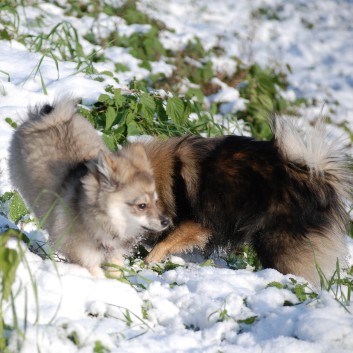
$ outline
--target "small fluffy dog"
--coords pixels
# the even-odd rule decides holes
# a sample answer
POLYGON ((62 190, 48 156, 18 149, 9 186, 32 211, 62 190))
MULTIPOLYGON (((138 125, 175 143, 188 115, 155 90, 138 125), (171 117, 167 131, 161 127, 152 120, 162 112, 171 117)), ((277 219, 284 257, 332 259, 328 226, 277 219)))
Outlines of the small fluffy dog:
POLYGON ((119 265, 123 263, 123 255, 130 251, 142 233, 147 231, 160 232, 168 226, 169 221, 156 207, 157 195, 153 173, 143 147, 137 144, 126 147, 116 154, 109 152, 102 140, 89 122, 75 112, 75 102, 65 99, 51 106, 47 105, 31 109, 28 114, 28 119, 16 131, 11 142, 9 166, 12 181, 49 234, 49 239, 53 248, 59 250, 71 261, 85 267, 95 276, 104 276, 101 266, 104 261, 119 265))
POLYGON ((227 136, 215 138, 206 138, 191 136, 166 140, 154 140, 143 144, 155 174, 160 206, 163 211, 173 222, 173 229, 167 236, 161 237, 146 259, 147 263, 160 261, 169 254, 190 250, 195 247, 211 250, 220 247, 232 251, 245 242, 251 243, 264 267, 276 269, 285 274, 289 273, 302 276, 314 284, 319 284, 317 264, 327 277, 334 272, 337 259, 343 260, 346 253, 344 237, 349 220, 345 205, 345 200, 351 200, 352 182, 351 164, 341 142, 329 140, 323 122, 319 122, 316 127, 305 132, 300 129, 294 118, 278 117, 272 119, 273 140, 269 141, 259 141, 244 136, 227 136))

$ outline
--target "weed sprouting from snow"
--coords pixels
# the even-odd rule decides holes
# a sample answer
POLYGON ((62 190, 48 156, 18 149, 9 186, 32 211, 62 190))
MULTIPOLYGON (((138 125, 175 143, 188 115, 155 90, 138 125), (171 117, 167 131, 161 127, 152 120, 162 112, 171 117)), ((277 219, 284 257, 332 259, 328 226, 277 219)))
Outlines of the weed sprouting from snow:
POLYGON ((141 317, 133 312, 127 308, 118 305, 107 303, 108 307, 112 308, 115 310, 117 310, 120 315, 119 316, 113 313, 113 310, 108 311, 106 314, 107 317, 115 318, 116 319, 125 322, 126 326, 131 328, 132 327, 142 327, 145 331, 149 330, 153 331, 153 329, 148 322, 144 318, 145 314, 142 312, 142 317, 141 317))
POLYGON ((146 286, 152 282, 148 278, 143 276, 136 271, 132 269, 122 266, 116 264, 106 263, 104 266, 106 273, 107 278, 111 278, 130 285, 136 288, 137 290, 146 289, 146 286))
MULTIPOLYGON (((293 278, 290 278, 290 283, 282 284, 284 283, 273 281, 275 282, 271 282, 266 286, 269 287, 274 287, 280 289, 287 289, 291 291, 291 292, 295 294, 300 304, 308 300, 312 300, 317 298, 318 294, 314 291, 311 289, 309 284, 305 282, 304 283, 300 282, 293 278)), ((284 305, 287 306, 293 305, 292 303, 288 302, 284 302, 284 305)))
POLYGON ((317 268, 320 278, 320 283, 321 289, 326 291, 330 293, 335 299, 347 312, 352 313, 348 308, 350 304, 352 291, 353 291, 353 278, 349 270, 345 277, 342 277, 343 272, 340 266, 338 259, 337 258, 335 272, 328 279, 318 265, 317 268))
POLYGON ((226 308, 226 303, 224 303, 223 307, 219 310, 213 312, 208 316, 208 320, 209 320, 214 316, 216 315, 217 319, 217 322, 223 322, 223 321, 231 319, 231 317, 229 314, 227 309, 226 308))
POLYGON ((93 352, 96 353, 109 353, 110 351, 110 349, 105 346, 101 341, 96 341, 94 347, 93 352))

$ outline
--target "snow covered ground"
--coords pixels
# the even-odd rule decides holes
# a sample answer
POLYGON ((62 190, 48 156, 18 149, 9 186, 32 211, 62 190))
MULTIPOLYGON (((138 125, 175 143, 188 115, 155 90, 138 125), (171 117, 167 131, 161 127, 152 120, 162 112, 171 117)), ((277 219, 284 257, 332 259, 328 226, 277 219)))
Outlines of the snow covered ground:
MULTIPOLYGON (((14 333, 10 340, 10 352, 109 352, 235 352, 246 353, 269 352, 298 353, 353 352, 353 318, 350 307, 345 308, 336 300, 333 292, 320 292, 316 299, 309 298, 300 304, 300 284, 304 282, 270 269, 259 271, 228 269, 222 260, 216 258, 215 263, 192 262, 187 258, 173 257, 172 261, 180 266, 160 274, 150 269, 144 269, 135 274, 126 274, 133 285, 110 279, 95 279, 84 269, 76 265, 42 259, 26 250, 25 259, 20 263, 14 288, 16 317, 24 336, 14 333), (18 340, 23 344, 19 349, 18 340)), ((165 47, 175 48, 184 44, 194 35, 199 36, 206 47, 219 42, 226 48, 225 56, 216 63, 226 69, 233 70, 228 57, 235 55, 247 62, 257 62, 264 65, 291 66, 289 94, 317 100, 318 104, 307 109, 307 114, 320 114, 323 104, 337 124, 345 121, 353 131, 353 2, 349 0, 304 1, 266 0, 225 0, 221 2, 206 0, 144 0, 139 2, 140 8, 169 25, 175 32, 166 32, 163 41, 165 47), (252 16, 257 11, 263 12, 263 16, 252 16)), ((94 103, 107 84, 117 84, 108 78, 103 83, 77 71, 75 63, 55 60, 30 51, 18 42, 0 41, 0 195, 13 189, 8 176, 7 151, 13 128, 4 120, 8 117, 19 123, 28 105, 52 100, 56 97, 68 93, 88 104, 94 103), (48 94, 43 94, 43 81, 48 94), (40 73, 36 70, 40 62, 40 73)), ((149 74, 123 48, 111 48, 106 51, 107 62, 96 64, 98 70, 112 70, 116 62, 124 63, 130 71, 119 73, 120 86, 124 87, 131 77, 143 78, 149 74)), ((41 9, 25 6, 25 15, 29 22, 43 12, 47 29, 64 19, 64 11, 54 5, 43 4, 41 9)), ((117 27, 121 31, 136 30, 119 19, 101 15, 99 31, 117 27)), ((92 25, 90 18, 66 18, 82 33, 92 25)), ((4 322, 13 323, 14 317, 11 303, 4 304, 4 322)), ((170 74, 171 67, 162 61, 154 63, 153 70, 170 74)), ((15 226, 8 220, 0 215, 0 231, 7 224, 15 226)), ((33 225, 27 225, 25 230, 33 235, 33 225)), ((140 264, 136 261, 131 270, 138 270, 140 264)), ((21 23, 20 31, 27 32, 28 28, 21 23)), ((349 242, 350 252, 353 256, 353 245, 349 242)), ((87 41, 85 51, 92 49, 87 41)), ((14 241, 8 246, 17 246, 14 241)))

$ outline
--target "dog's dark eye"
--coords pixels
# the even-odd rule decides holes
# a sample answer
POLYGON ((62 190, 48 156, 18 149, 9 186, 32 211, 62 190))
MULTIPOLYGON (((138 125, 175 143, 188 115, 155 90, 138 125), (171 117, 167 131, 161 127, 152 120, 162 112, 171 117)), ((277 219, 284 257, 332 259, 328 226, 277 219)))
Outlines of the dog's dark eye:
POLYGON ((146 204, 144 203, 140 204, 137 205, 140 210, 144 210, 146 208, 146 204))

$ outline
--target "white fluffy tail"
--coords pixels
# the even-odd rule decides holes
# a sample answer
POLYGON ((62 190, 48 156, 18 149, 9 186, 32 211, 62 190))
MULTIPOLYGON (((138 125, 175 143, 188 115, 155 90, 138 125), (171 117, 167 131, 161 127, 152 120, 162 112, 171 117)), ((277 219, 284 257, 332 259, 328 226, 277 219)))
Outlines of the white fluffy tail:
POLYGON ((348 200, 352 200, 352 190, 353 186, 352 169, 352 159, 347 153, 345 141, 342 137, 333 137, 322 118, 319 119, 314 126, 309 125, 303 126, 296 118, 283 116, 272 119, 272 127, 276 143, 281 153, 287 161, 300 165, 306 165, 313 176, 318 175, 326 175, 326 179, 340 196, 348 200))

